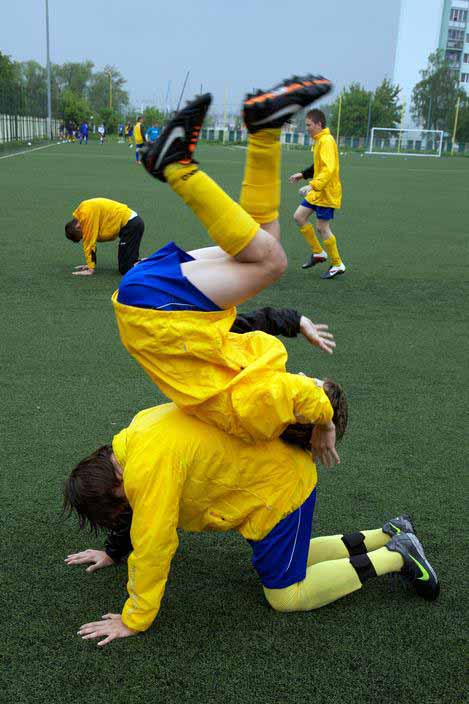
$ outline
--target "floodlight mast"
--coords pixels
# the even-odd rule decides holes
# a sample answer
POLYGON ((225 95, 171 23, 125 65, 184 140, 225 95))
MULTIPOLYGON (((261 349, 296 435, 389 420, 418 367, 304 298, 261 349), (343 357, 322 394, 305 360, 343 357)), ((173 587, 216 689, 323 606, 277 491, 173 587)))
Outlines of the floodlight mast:
POLYGON ((51 78, 50 55, 49 21, 49 13, 48 0, 45 0, 46 18, 46 45, 47 67, 47 130, 48 138, 52 140, 52 120, 51 97, 51 78))

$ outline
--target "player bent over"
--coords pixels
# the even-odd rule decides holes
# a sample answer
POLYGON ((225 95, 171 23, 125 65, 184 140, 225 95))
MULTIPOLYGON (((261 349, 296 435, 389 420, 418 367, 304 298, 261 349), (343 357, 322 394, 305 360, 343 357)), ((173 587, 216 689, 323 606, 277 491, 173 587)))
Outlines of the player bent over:
POLYGON ((306 127, 314 142, 312 150, 314 155, 314 164, 310 167, 289 177, 290 182, 295 183, 303 178, 310 179, 310 184, 300 189, 300 193, 305 197, 295 212, 294 219, 312 250, 310 257, 302 266, 306 269, 326 261, 329 256, 331 266, 328 271, 321 276, 322 279, 331 279, 345 272, 345 267, 338 251, 336 240, 330 228, 330 223, 334 216, 334 211, 341 207, 342 190, 339 171, 339 157, 337 145, 329 130, 326 126, 326 119, 324 114, 321 110, 313 109, 308 112, 306 118, 306 127), (316 236, 312 225, 308 221, 314 211, 316 216, 316 227, 322 239, 322 245, 316 236))
POLYGON ((65 232, 67 239, 76 242, 82 242, 86 264, 75 267, 74 275, 91 275, 95 273, 96 267, 96 243, 113 240, 119 237, 118 260, 119 273, 124 274, 135 265, 139 258, 140 243, 144 232, 144 223, 141 217, 125 204, 105 198, 93 198, 81 202, 73 213, 73 219, 65 224, 65 232))
MULTIPOLYGON (((178 545, 178 528, 193 532, 235 530, 250 542, 253 553, 252 563, 260 578, 267 600, 274 609, 285 612, 306 611, 322 607, 359 589, 368 579, 398 571, 411 582, 418 594, 429 599, 437 598, 439 586, 436 574, 426 558, 410 519, 404 516, 388 521, 379 529, 311 539, 312 520, 316 497, 317 474, 309 452, 278 439, 259 443, 246 443, 183 412, 171 403, 138 412, 129 426, 113 437, 112 446, 104 446, 79 463, 66 482, 64 507, 78 514, 80 526, 115 528, 120 515, 130 506, 132 510, 131 541, 132 551, 128 559, 128 598, 121 614, 107 613, 102 620, 82 625, 77 633, 84 639, 100 639, 98 645, 105 645, 114 639, 134 635, 149 628, 158 613, 173 557, 178 545)), ((102 552, 93 550, 67 556, 67 565, 93 563, 96 568, 112 563, 102 552)), ((343 430, 347 421, 337 406, 337 425, 343 430)))
POLYGON ((247 441, 264 440, 279 436, 289 423, 315 423, 318 451, 326 465, 339 461, 334 442, 333 412, 327 395, 309 378, 287 373, 285 367, 287 353, 281 342, 261 332, 254 332, 240 337, 230 331, 236 315, 236 305, 248 299, 278 279, 286 268, 286 256, 279 242, 278 210, 280 197, 280 127, 293 113, 331 90, 330 82, 321 77, 308 76, 287 81, 269 91, 248 97, 244 104, 244 118, 250 133, 240 206, 198 167, 192 156, 211 98, 208 94, 195 99, 171 120, 157 141, 141 155, 145 168, 156 178, 167 182, 194 212, 218 246, 186 253, 171 242, 128 273, 112 297, 122 342, 161 390, 183 410, 247 441))

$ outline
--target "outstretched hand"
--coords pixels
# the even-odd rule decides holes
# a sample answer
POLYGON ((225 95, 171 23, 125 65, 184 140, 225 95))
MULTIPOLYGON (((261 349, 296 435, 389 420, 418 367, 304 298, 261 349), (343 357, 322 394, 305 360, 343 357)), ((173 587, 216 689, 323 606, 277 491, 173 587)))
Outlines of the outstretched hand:
POLYGON ((115 564, 111 557, 109 557, 105 551, 90 549, 69 555, 65 558, 65 562, 68 566, 86 564, 91 563, 89 567, 85 570, 87 573, 91 573, 99 569, 115 564))
POLYGON ((301 316, 300 321, 300 331, 307 340, 313 345, 317 346, 326 353, 332 354, 336 345, 333 334, 328 332, 328 324, 314 324, 310 319, 305 316, 301 316))
POLYGON ((136 635, 140 632, 125 627, 120 614, 115 614, 110 613, 103 615, 102 620, 82 625, 76 633, 85 640, 95 639, 105 637, 96 644, 99 646, 105 646, 113 640, 118 638, 122 638, 136 635))
POLYGON ((300 172, 299 172, 292 174, 289 178, 289 182, 291 183, 295 183, 302 179, 303 179, 303 174, 300 172))
POLYGON ((326 468, 330 468, 335 465, 340 463, 340 458, 335 448, 336 434, 335 425, 331 422, 323 426, 315 425, 311 437, 311 445, 312 455, 315 461, 319 460, 326 468))

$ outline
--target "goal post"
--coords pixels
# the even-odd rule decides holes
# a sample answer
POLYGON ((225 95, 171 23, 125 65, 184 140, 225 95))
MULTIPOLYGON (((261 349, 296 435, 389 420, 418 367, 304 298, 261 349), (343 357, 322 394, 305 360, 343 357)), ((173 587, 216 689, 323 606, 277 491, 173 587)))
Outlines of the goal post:
POLYGON ((366 153, 370 155, 388 155, 440 157, 442 152, 444 132, 440 130, 405 129, 399 128, 384 128, 372 127, 369 149, 366 153))

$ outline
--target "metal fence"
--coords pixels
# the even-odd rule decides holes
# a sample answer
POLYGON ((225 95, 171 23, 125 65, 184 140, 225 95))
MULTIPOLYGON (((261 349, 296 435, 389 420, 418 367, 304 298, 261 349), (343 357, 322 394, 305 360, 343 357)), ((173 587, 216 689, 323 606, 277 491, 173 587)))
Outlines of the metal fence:
POLYGON ((48 129, 47 118, 21 115, 0 114, 0 144, 16 142, 24 142, 42 139, 57 138, 59 130, 60 120, 52 120, 51 125, 51 129, 52 135, 48 134, 48 129))
MULTIPOLYGON (((247 130, 220 126, 203 128, 201 132, 201 139, 208 142, 228 144, 246 144, 247 140, 247 130)), ((281 135, 281 141, 287 148, 294 149, 311 149, 312 141, 308 133, 283 131, 281 135)), ((368 145, 365 137, 354 137, 340 136, 338 146, 341 151, 351 150, 355 151, 366 151, 368 145)), ((452 140, 447 138, 443 140, 442 153, 447 154, 451 153, 469 156, 469 143, 455 143, 453 148, 452 140)), ((412 144, 412 149, 418 151, 418 143, 412 144)), ((406 145, 411 149, 410 145, 406 145)))

